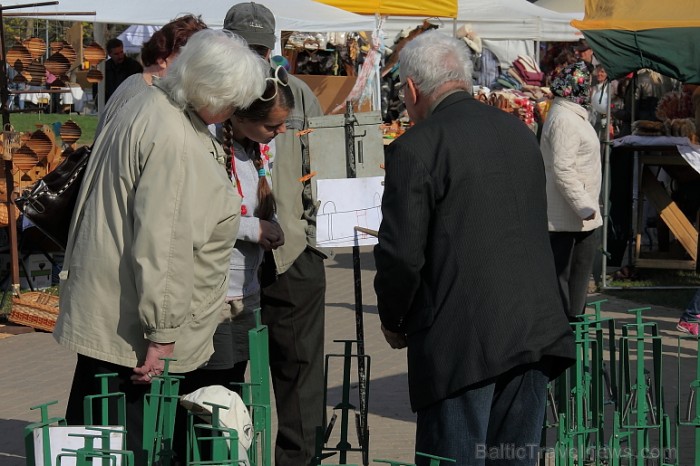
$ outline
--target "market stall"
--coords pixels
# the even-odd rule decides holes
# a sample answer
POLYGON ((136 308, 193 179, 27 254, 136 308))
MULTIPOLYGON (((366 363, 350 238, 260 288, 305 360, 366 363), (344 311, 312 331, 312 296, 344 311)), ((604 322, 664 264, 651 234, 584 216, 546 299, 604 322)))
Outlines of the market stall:
MULTIPOLYGON (((425 17, 447 33, 452 35, 463 26, 468 25, 482 39, 484 47, 493 51, 500 60, 503 67, 508 66, 520 55, 528 55, 536 58, 537 51, 534 43, 542 41, 575 41, 581 38, 580 32, 570 25, 570 16, 539 7, 525 0, 459 0, 455 21, 425 17)), ((414 18, 398 16, 388 16, 383 27, 388 39, 392 39, 404 29, 416 27, 417 23, 414 18)))
MULTIPOLYGON (((586 0, 584 20, 573 20, 571 24, 581 30, 608 74, 609 79, 616 79, 643 69, 651 70, 688 84, 700 84, 700 49, 696 46, 700 38, 700 4, 693 0, 680 0, 672 6, 652 0, 586 0)), ((629 140, 612 141, 622 154, 632 154, 634 158, 626 162, 633 171, 631 187, 636 203, 632 209, 634 246, 631 257, 633 265, 640 267, 698 268, 697 214, 687 214, 658 182, 658 176, 650 174, 649 167, 665 167, 672 180, 682 176, 697 176, 697 171, 687 153, 682 147, 686 146, 664 140, 653 142, 649 134, 636 134, 646 139, 636 140, 634 146, 629 140), (662 226, 670 230, 683 248, 681 260, 666 257, 649 260, 641 256, 641 244, 644 225, 642 221, 642 200, 644 196, 655 207, 662 226), (684 175, 680 175, 671 167, 682 167, 684 175)), ((608 252, 608 243, 610 204, 610 152, 606 147, 605 159, 603 248, 608 252)), ((656 116, 661 120, 659 127, 650 124, 638 125, 656 129, 654 136, 668 136, 674 122, 660 114, 657 108, 656 116)), ((603 257, 603 272, 605 272, 607 257, 603 257)))
POLYGON ((643 68, 650 69, 683 82, 700 84, 700 50, 697 46, 700 41, 700 3, 694 0, 678 0, 673 2, 673 6, 653 0, 586 0, 585 19, 572 21, 572 25, 582 31, 595 53, 596 58, 601 62, 612 80, 643 68))

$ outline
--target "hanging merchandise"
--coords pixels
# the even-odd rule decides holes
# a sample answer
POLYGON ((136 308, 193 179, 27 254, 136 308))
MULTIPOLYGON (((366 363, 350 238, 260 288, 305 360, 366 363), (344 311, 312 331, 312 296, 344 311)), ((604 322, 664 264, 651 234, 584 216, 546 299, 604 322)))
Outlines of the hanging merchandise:
MULTIPOLYGON (((378 72, 379 62, 381 58, 380 49, 380 42, 378 36, 378 31, 381 27, 381 21, 377 30, 373 31, 369 50, 365 56, 363 63, 354 86, 352 90, 346 99, 359 106, 371 99, 372 95, 375 95, 375 89, 378 77, 378 72)), ((331 113, 335 113, 345 108, 344 103, 337 106, 331 113)))
POLYGON ((355 51, 366 45, 362 35, 357 33, 324 33, 292 32, 282 34, 283 55, 289 62, 290 71, 294 74, 301 75, 350 76, 355 76, 362 63, 363 54, 355 51))
POLYGON ((2 156, 5 161, 12 160, 13 153, 19 148, 21 143, 20 141, 21 133, 17 131, 15 131, 13 126, 7 123, 3 132, 2 133, 2 156))

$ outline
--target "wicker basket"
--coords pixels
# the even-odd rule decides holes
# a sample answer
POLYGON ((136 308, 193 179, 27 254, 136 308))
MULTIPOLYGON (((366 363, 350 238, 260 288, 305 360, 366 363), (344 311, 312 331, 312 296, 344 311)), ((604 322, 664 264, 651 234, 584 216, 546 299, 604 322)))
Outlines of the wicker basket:
POLYGON ((12 308, 8 319, 11 322, 50 332, 53 331, 59 312, 59 297, 57 296, 42 292, 28 292, 17 296, 13 296, 12 308))

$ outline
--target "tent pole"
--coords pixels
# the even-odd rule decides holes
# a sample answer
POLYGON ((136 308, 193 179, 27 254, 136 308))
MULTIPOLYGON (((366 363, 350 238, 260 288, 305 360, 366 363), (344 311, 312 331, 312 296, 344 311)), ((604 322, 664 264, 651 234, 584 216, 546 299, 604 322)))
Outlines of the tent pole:
MULTIPOLYGON (((98 95, 93 97, 97 103, 98 116, 102 115, 105 103, 105 95, 106 81, 105 64, 106 60, 103 60, 98 66, 104 77, 104 78, 98 85, 98 95)), ((105 43, 105 32, 106 24, 94 22, 93 25, 93 33, 95 42, 99 44, 105 43)))
POLYGON ((378 42, 376 43, 377 49, 377 56, 375 61, 374 70, 375 79, 374 102, 373 101, 374 110, 381 112, 382 92, 381 59, 383 54, 382 53, 384 46, 384 35, 382 31, 383 22, 381 17, 377 12, 375 15, 375 30, 372 38, 378 42))
POLYGON ((602 235, 601 243, 602 247, 601 274, 601 288, 606 290, 607 284, 607 268, 608 252, 607 248, 608 234, 609 214, 610 204, 609 200, 610 186, 610 144, 611 146, 610 133, 612 120, 611 109, 611 90, 609 86, 607 94, 607 116, 605 129, 603 159, 604 157, 603 178, 603 216, 602 235))

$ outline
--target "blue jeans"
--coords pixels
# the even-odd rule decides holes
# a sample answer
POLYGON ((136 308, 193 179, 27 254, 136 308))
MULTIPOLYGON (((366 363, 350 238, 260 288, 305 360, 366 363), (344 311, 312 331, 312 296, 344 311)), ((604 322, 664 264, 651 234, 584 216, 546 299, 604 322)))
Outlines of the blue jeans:
POLYGON ((681 321, 696 321, 700 320, 700 289, 698 289, 693 297, 686 307, 686 309, 681 317, 681 321))
MULTIPOLYGON (((546 386, 549 380, 547 366, 544 362, 525 366, 520 366, 493 379, 466 388, 452 396, 417 412, 416 451, 453 459, 461 466, 494 465, 533 466, 537 459, 546 403, 546 386)), ((416 466, 427 466, 430 460, 416 455, 416 466)))

